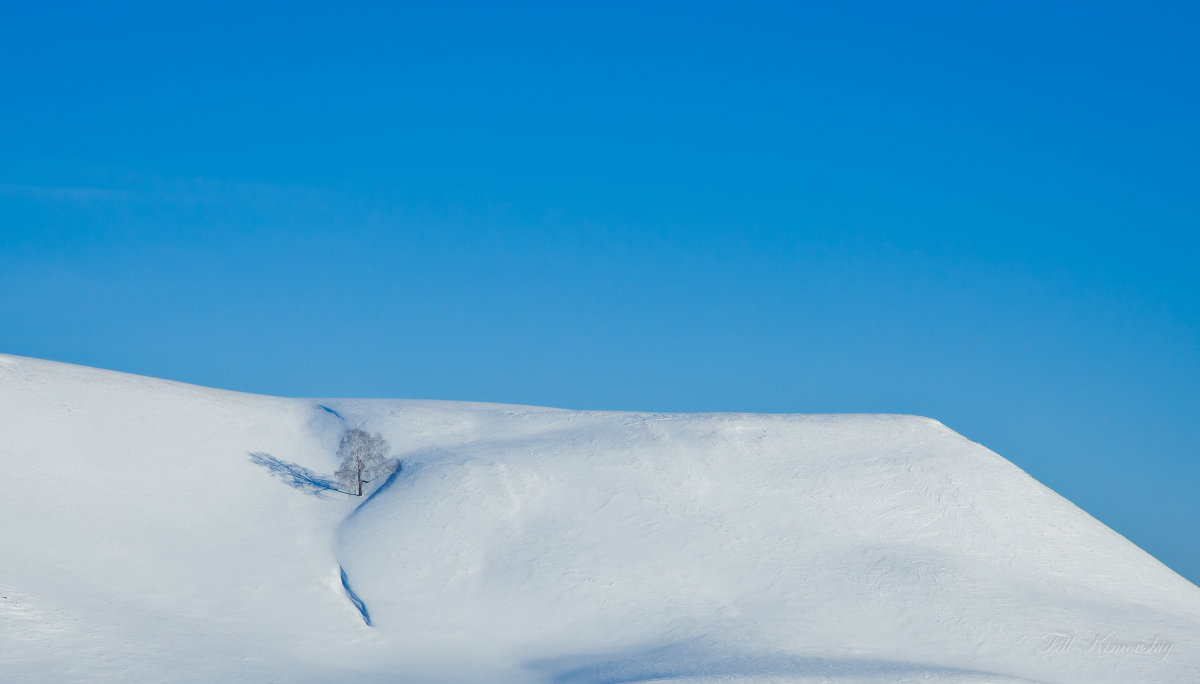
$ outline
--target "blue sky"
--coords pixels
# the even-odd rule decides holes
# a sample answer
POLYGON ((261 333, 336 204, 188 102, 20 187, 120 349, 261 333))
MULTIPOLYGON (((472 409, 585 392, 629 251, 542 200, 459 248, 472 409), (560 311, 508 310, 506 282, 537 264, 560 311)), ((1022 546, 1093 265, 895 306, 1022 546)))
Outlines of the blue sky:
POLYGON ((257 4, 204 3, 0 5, 0 351, 268 394, 465 399, 586 408, 670 411, 893 412, 929 415, 1002 454, 1195 582, 1200 582, 1200 496, 1200 275, 1200 47, 1191 3, 676 3, 257 4))

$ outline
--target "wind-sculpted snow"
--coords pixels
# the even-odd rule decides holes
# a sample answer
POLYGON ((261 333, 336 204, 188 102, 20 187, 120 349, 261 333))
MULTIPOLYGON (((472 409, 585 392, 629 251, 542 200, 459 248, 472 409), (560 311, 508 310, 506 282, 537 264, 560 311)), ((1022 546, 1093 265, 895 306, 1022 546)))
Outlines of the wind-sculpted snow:
POLYGON ((369 611, 364 603, 351 587, 349 580, 344 569, 339 565, 338 570, 341 584, 348 597, 360 614, 365 625, 371 626, 371 620, 369 611))
POLYGON ((591 412, 452 402, 281 399, 233 393, 17 357, 0 356, 0 550, 0 681, 440 681, 549 682, 717 681, 1200 682, 1200 590, 998 456, 929 419, 905 416, 670 415, 591 412), (383 433, 404 465, 362 499, 329 490, 339 434, 347 424, 383 433))
POLYGON ((919 681, 1016 683, 1030 681, 994 673, 924 665, 920 663, 854 658, 805 657, 791 653, 758 651, 751 648, 742 653, 729 654, 721 642, 690 641, 637 651, 576 657, 528 663, 530 670, 546 674, 554 684, 618 684, 631 682, 686 680, 690 682, 701 681, 846 681, 865 680, 895 682, 919 681))

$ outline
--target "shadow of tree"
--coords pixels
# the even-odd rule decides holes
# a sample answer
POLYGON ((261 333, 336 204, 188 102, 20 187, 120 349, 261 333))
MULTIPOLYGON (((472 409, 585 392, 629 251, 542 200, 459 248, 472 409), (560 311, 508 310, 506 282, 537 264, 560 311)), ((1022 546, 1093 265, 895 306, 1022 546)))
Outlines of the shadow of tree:
POLYGON ((251 462, 264 467, 273 475, 282 479, 285 483, 294 488, 320 497, 329 491, 340 492, 336 482, 321 476, 313 471, 300 465, 279 459, 265 452, 249 452, 251 462))

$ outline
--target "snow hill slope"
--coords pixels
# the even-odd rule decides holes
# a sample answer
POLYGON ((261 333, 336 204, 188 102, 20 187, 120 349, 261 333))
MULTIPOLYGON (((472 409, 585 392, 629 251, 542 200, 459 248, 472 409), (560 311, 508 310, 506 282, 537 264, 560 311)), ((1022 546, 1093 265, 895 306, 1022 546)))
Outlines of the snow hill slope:
POLYGON ((1200 682, 1200 590, 997 455, 926 418, 882 415, 683 415, 594 412, 432 401, 308 400, 255 396, 0 354, 0 681, 359 682, 432 681, 528 682, 743 681, 782 682, 1200 682), (327 490, 339 433, 347 426, 383 432, 404 462, 401 470, 362 499, 327 490))

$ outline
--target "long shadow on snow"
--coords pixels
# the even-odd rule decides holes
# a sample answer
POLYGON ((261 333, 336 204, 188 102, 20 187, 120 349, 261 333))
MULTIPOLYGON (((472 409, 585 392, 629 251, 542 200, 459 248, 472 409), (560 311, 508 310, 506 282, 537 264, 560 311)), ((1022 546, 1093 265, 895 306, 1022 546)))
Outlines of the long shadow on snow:
MULTIPOLYGON (((347 596, 360 614, 364 622, 368 627, 372 626, 370 614, 366 604, 351 587, 348 575, 343 567, 339 564, 340 579, 347 596)), ((402 462, 397 461, 396 467, 384 482, 358 506, 350 514, 341 524, 344 525, 346 521, 352 519, 376 496, 392 485, 402 470, 402 462)))
POLYGON ((1031 684, 1038 684, 1036 680, 1025 679, 1006 674, 923 663, 862 658, 822 658, 778 652, 731 653, 698 641, 675 643, 638 652, 633 651, 546 659, 527 662, 525 667, 543 674, 556 684, 631 684, 637 682, 705 677, 730 677, 796 676, 837 678, 860 677, 895 678, 914 677, 968 681, 976 679, 1031 684))
POLYGON ((340 491, 336 483, 301 465, 282 460, 264 452, 250 452, 249 457, 252 462, 268 469, 271 474, 280 478, 287 484, 296 489, 321 497, 328 491, 340 491))

